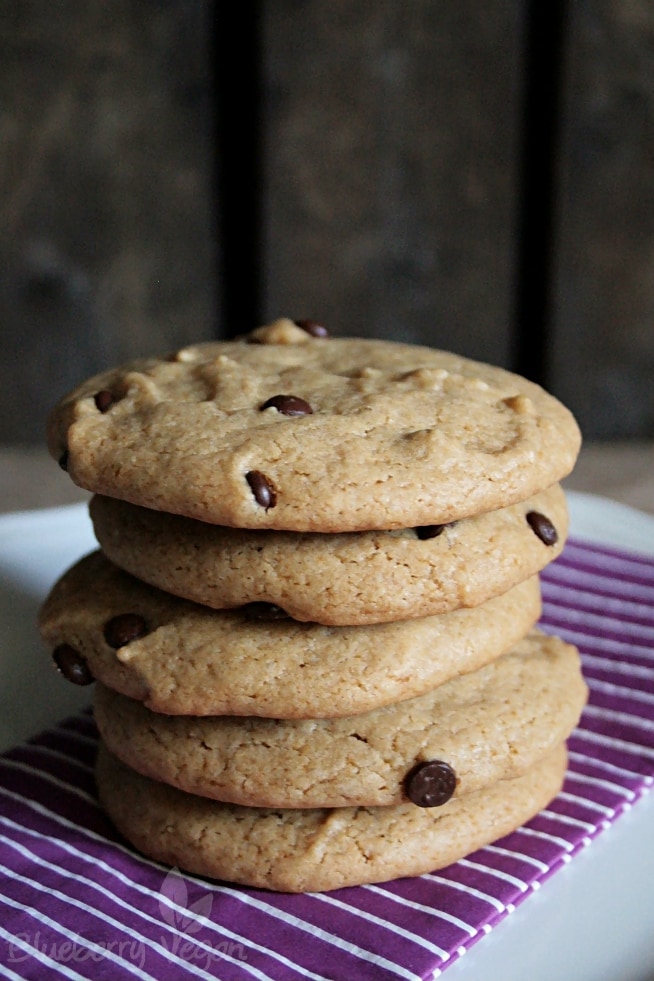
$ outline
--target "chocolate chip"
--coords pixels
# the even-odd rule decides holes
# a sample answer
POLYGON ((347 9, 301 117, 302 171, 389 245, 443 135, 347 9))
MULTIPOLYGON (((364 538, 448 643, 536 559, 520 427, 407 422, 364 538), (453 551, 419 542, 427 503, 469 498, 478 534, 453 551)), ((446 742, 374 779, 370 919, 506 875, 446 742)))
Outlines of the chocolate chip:
POLYGON ((547 546, 554 546, 558 541, 558 534, 556 529, 550 519, 538 512, 533 511, 526 514, 526 520, 539 539, 547 546))
POLYGON ((261 471, 249 471, 246 475, 246 479, 258 504, 267 510, 276 506, 277 497, 274 486, 266 476, 261 471))
POLYGON ((58 463, 62 470, 67 471, 68 470, 69 454, 68 450, 64 450, 59 458, 58 463))
POLYGON ((115 399, 111 391, 107 390, 102 390, 97 392, 94 398, 96 408, 103 414, 107 412, 115 402, 115 399))
POLYGON ((275 408, 280 413, 289 416, 301 416, 313 413, 312 407, 303 399, 299 397, 291 395, 277 395, 272 397, 260 406, 261 411, 271 408, 275 408))
POLYGON ((104 638, 109 646, 115 649, 120 648, 144 636, 149 632, 147 623, 141 615, 133 613, 125 613, 114 617, 105 624, 103 631, 104 638))
POLYGON ((314 337, 321 338, 329 337, 329 332, 322 324, 310 319, 301 319, 294 321, 297 326, 309 334, 314 337))
POLYGON ((440 536, 446 526, 445 524, 437 524, 435 525, 419 526, 415 528, 415 533, 420 540, 426 540, 435 538, 440 536))
POLYGON ((83 686, 93 683, 94 678, 88 666, 86 658, 69 644, 64 643, 54 649, 52 656, 58 670, 67 680, 75 684, 83 686))
POLYGON ((447 802, 454 792, 456 785, 456 774, 450 765, 446 762, 438 760, 420 762, 409 773, 406 780, 406 793, 410 800, 419 807, 430 807, 439 806, 447 802))
POLYGON ((288 619, 289 615, 284 609, 273 603, 259 601, 250 603, 245 605, 241 608, 247 619, 269 621, 284 619, 288 619))

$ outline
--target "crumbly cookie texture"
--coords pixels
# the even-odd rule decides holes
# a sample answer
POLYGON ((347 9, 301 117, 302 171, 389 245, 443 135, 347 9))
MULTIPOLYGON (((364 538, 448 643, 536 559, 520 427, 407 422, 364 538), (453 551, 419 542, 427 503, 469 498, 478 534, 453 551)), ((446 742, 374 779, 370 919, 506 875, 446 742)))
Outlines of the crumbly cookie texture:
POLYGON ((421 696, 360 715, 328 720, 284 720, 226 717, 188 717, 159 715, 101 685, 96 686, 95 711, 98 727, 107 747, 128 765, 147 776, 198 795, 249 806, 291 808, 393 805, 407 800, 409 778, 418 765, 438 760, 453 770, 455 796, 462 796, 521 774, 565 740, 577 724, 587 697, 577 649, 557 638, 534 630, 511 651, 476 671, 454 679, 421 696))
POLYGON ((96 535, 105 554, 116 564, 141 579, 168 592, 217 609, 257 602, 272 603, 297 620, 336 625, 355 625, 434 615, 462 607, 476 606, 540 571, 561 553, 568 533, 568 513, 563 489, 557 484, 520 503, 442 526, 400 530, 333 534, 241 530, 222 527, 139 507, 117 500, 96 495, 89 505, 96 535))
POLYGON ((72 667, 90 682, 95 678, 157 712, 193 715, 238 715, 280 718, 314 718, 352 714, 420 694, 458 674, 473 670, 512 647, 540 616, 540 589, 537 576, 479 607, 422 619, 355 627, 330 627, 285 620, 252 619, 252 610, 216 611, 168 595, 119 570, 99 551, 81 559, 58 580, 42 606, 39 619, 40 631, 61 669, 73 682, 72 667))
POLYGON ((101 803, 117 828, 142 854, 199 875, 266 889, 290 892, 327 891, 347 886, 422 874, 441 868, 508 833, 533 816, 555 796, 562 785, 566 766, 566 753, 564 745, 522 775, 460 798, 453 798, 440 807, 419 807, 410 802, 387 807, 285 810, 242 807, 195 796, 143 776, 117 760, 102 746, 98 757, 96 777, 101 803))
POLYGON ((165 358, 138 361, 87 380, 54 407, 48 426, 49 450, 79 485, 91 491, 144 506, 231 527, 326 532, 369 530, 445 523, 522 500, 564 478, 574 466, 581 438, 573 415, 559 401, 534 384, 507 371, 430 348, 380 340, 316 337, 284 318, 236 341, 194 345, 165 358))

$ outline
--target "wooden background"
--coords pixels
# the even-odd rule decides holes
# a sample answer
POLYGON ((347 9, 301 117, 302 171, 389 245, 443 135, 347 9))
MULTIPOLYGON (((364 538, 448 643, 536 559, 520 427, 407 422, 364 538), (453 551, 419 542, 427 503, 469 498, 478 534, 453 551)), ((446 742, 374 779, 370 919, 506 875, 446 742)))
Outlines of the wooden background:
POLYGON ((55 399, 87 375, 123 359, 213 337, 226 337, 283 314, 322 320, 336 333, 380 336, 431 344, 513 368, 547 385, 576 412, 587 440, 654 437, 654 6, 646 0, 438 0, 333 0, 268 0, 236 6, 201 0, 0 1, 0 443, 42 444, 45 415, 55 399))

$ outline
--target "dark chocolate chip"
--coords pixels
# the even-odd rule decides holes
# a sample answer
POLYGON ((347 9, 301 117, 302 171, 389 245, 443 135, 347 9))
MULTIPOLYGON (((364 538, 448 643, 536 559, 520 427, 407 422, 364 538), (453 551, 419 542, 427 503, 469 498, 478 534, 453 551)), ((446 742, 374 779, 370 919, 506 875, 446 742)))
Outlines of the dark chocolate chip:
POLYGON ((64 450, 59 458, 58 463, 62 470, 66 471, 68 470, 69 454, 68 450, 64 450))
POLYGON ((301 416, 313 413, 312 407, 303 399, 299 397, 291 395, 277 395, 272 397, 260 406, 261 411, 270 408, 275 408, 280 413, 289 416, 301 416))
POLYGON ((83 686, 93 683, 94 678, 88 666, 86 658, 69 644, 64 643, 54 649, 52 656, 58 670, 67 680, 75 684, 83 686))
POLYGON ((310 319, 301 319, 295 320, 295 324, 313 337, 322 338, 329 337, 329 332, 326 327, 315 321, 310 319))
POLYGON ((277 498, 276 492, 274 486, 266 476, 261 471, 249 471, 246 475, 246 479, 258 504, 267 510, 276 506, 277 498))
POLYGON ((419 526, 415 528, 415 533, 420 540, 426 540, 435 538, 440 536, 446 526, 445 524, 437 524, 435 525, 419 526))
POLYGON ((558 541, 558 534, 556 529, 550 519, 538 512, 533 511, 526 514, 526 520, 539 539, 547 546, 554 546, 558 541))
POLYGON ((108 645, 116 650, 146 635, 149 631, 146 620, 140 614, 126 613, 115 616, 106 623, 103 630, 104 637, 108 645))
POLYGON ((420 762, 408 774, 405 787, 407 795, 414 804, 421 807, 433 807, 442 805, 450 799, 456 787, 456 774, 450 765, 446 762, 438 760, 420 762))
POLYGON ((95 404, 98 410, 102 413, 106 413, 114 403, 115 399, 111 391, 107 390, 102 390, 97 392, 94 398, 95 404))
POLYGON ((259 601, 246 604, 241 608, 247 619, 268 621, 288 619, 289 615, 284 609, 273 603, 259 601))

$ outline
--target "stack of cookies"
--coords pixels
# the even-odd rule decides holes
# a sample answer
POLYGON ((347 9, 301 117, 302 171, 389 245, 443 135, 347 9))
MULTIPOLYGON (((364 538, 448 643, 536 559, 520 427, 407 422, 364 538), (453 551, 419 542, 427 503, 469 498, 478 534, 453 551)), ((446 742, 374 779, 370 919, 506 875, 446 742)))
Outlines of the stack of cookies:
POLYGON ((543 389, 507 371, 425 347, 382 341, 331 337, 315 322, 281 319, 235 341, 190 346, 169 357, 141 361, 88 380, 53 409, 49 430, 49 449, 77 484, 93 492, 91 515, 100 548, 64 574, 43 604, 39 626, 60 671, 74 683, 96 682, 94 707, 101 740, 96 776, 101 802, 119 830, 143 854, 201 875, 279 891, 317 891, 432 871, 513 830, 547 804, 560 788, 566 768, 565 744, 587 699, 576 649, 536 628, 540 612, 539 573, 563 548, 567 532, 567 506, 559 482, 573 468, 580 445, 579 429, 569 411, 543 389))

